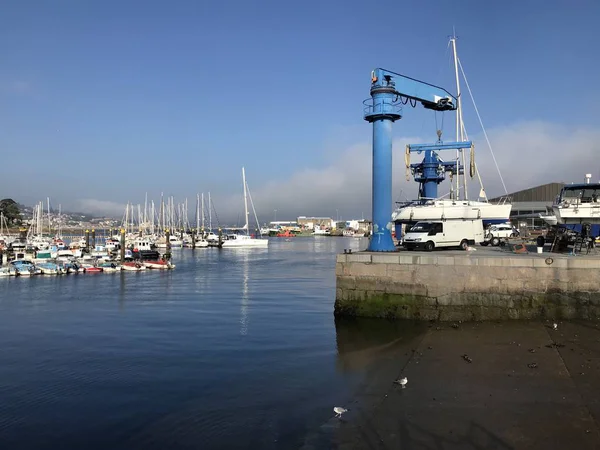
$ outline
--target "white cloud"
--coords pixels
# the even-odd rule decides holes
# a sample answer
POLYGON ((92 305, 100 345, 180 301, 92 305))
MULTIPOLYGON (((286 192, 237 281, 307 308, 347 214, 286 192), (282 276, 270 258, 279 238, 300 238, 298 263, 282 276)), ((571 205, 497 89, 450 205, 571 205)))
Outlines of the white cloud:
MULTIPOLYGON (((330 149, 325 158, 328 162, 321 167, 306 167, 299 170, 283 182, 267 181, 263 183, 251 173, 247 174, 252 196, 261 223, 273 220, 275 208, 278 220, 291 220, 300 215, 334 217, 338 214, 345 219, 371 216, 371 143, 367 141, 349 146, 342 150, 334 150, 331 143, 325 145, 330 149), (336 159, 330 157, 337 154, 336 159)), ((509 193, 553 181, 582 181, 585 173, 592 173, 595 180, 600 179, 600 132, 587 127, 569 127, 543 122, 522 122, 487 130, 509 193)), ((394 140, 393 161, 393 201, 416 197, 417 185, 412 179, 405 181, 404 150, 406 144, 424 142, 418 137, 402 137, 394 140)), ((474 135, 477 163, 489 198, 505 194, 487 145, 482 135, 474 135)), ((243 218, 243 200, 241 192, 230 196, 223 196, 213 192, 213 200, 221 224, 232 224, 243 218)), ((125 204, 93 199, 86 199, 79 202, 79 206, 85 211, 96 213, 107 213, 118 217, 123 214, 125 204)), ((479 191, 479 184, 474 180, 469 182, 470 197, 476 197, 479 191)), ((448 191, 447 181, 438 188, 440 196, 448 191)), ((451 152, 443 152, 441 157, 452 158, 451 152)), ((421 156, 413 154, 412 163, 420 160, 421 156)), ((190 219, 194 213, 190 202, 190 219)))
MULTIPOLYGON (((585 173, 592 173, 594 179, 600 179, 600 131, 584 127, 569 127, 543 122, 522 122, 487 130, 495 155, 509 193, 541 184, 557 181, 582 181, 585 173)), ((261 222, 273 220, 273 210, 277 209, 277 220, 293 219, 298 215, 323 215, 335 217, 337 213, 344 218, 371 217, 371 142, 364 142, 340 151, 337 159, 325 167, 300 170, 284 183, 269 182, 252 190, 261 222)), ((416 197, 417 185, 413 180, 405 181, 404 150, 406 144, 424 142, 418 138, 403 137, 394 140, 393 181, 393 201, 416 197)), ((489 198, 504 194, 504 189, 483 135, 474 135, 477 163, 489 198)), ((479 194, 479 183, 473 179, 469 184, 469 193, 472 198, 479 194)), ((439 188, 439 195, 449 192, 446 181, 439 188)), ((412 162, 416 162, 422 158, 418 155, 412 155, 412 162)), ((443 152, 442 157, 451 158, 451 152, 443 152)))
MULTIPOLYGON (((490 130, 488 134, 509 193, 550 182, 578 182, 583 181, 585 173, 592 173, 594 180, 600 180, 600 131, 585 127, 570 127, 544 122, 524 122, 490 130)), ((478 166, 483 174, 487 192, 493 195, 504 193, 501 183, 490 154, 485 143, 480 137, 476 136, 478 148, 477 155, 478 166)))

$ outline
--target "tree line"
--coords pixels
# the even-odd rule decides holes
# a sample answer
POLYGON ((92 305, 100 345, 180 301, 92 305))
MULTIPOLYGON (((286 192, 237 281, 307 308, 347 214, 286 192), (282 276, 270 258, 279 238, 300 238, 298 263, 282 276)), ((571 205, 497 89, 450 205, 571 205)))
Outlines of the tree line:
POLYGON ((18 205, 13 199, 8 198, 0 200, 0 211, 6 219, 8 225, 21 225, 22 221, 22 216, 18 205))

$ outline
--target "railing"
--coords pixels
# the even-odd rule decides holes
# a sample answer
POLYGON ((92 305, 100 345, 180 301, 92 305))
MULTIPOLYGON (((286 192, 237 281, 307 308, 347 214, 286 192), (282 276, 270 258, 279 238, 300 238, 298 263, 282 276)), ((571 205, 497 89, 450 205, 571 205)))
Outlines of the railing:
POLYGON ((374 115, 383 114, 387 114, 400 116, 402 111, 402 104, 398 101, 391 101, 383 99, 377 99, 369 98, 363 101, 363 107, 364 117, 368 117, 374 115))
POLYGON ((512 204, 512 196, 501 196, 496 203, 496 204, 501 205, 508 204, 512 204))

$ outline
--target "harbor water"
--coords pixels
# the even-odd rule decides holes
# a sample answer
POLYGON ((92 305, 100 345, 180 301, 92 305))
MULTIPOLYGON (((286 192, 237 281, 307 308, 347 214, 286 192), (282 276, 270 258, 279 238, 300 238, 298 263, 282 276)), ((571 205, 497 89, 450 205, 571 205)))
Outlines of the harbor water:
POLYGON ((272 239, 268 250, 173 249, 177 270, 7 278, 0 281, 0 448, 84 448, 89 449, 176 448, 307 448, 328 446, 320 442, 332 422, 333 406, 346 404, 365 373, 361 357, 347 365, 340 354, 340 347, 352 350, 352 323, 335 323, 333 313, 335 294, 335 255, 347 248, 357 250, 366 246, 365 239, 319 237, 315 238, 272 239))

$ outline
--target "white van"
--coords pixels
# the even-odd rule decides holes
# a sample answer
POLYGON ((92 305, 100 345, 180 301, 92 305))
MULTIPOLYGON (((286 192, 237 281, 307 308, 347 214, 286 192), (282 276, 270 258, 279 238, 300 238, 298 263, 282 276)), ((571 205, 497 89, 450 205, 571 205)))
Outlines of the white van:
POLYGON ((437 247, 459 247, 465 250, 471 245, 482 242, 484 238, 483 224, 481 219, 472 220, 452 219, 441 221, 421 221, 415 224, 405 235, 403 241, 403 247, 409 250, 416 249, 422 249, 430 251, 437 247))

